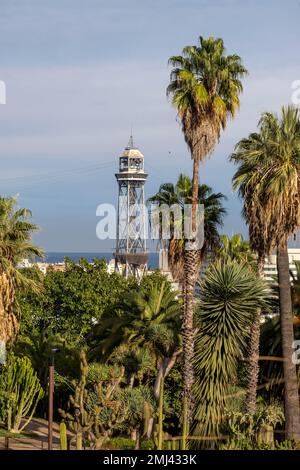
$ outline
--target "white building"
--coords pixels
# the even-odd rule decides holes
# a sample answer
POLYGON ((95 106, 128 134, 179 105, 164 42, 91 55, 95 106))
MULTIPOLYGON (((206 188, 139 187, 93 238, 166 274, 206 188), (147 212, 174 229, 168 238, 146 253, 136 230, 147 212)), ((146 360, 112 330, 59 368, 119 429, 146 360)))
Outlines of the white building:
MULTIPOLYGON (((274 275, 276 279, 277 273, 277 259, 276 252, 273 254, 265 258, 264 271, 264 279, 267 281, 274 282, 274 275)), ((300 261, 300 248, 289 248, 288 250, 290 271, 296 274, 296 270, 295 261, 300 261)), ((159 255, 159 269, 165 274, 171 276, 168 265, 168 259, 167 250, 160 250, 159 255)), ((207 260, 204 260, 201 266, 200 273, 200 277, 203 276, 209 263, 207 260)))
MULTIPOLYGON (((277 276, 277 260, 276 251, 275 253, 271 255, 265 259, 264 272, 264 279, 267 281, 272 281, 274 280, 274 276, 277 276)), ((300 261, 300 248, 289 248, 288 250, 289 262, 290 269, 295 275, 296 273, 295 261, 300 261)))

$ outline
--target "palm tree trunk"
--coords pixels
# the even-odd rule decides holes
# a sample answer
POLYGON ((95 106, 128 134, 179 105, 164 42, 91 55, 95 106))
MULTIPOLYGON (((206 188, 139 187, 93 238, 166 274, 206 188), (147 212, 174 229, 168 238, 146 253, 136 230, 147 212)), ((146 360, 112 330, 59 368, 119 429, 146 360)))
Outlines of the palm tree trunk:
POLYGON ((300 409, 299 402, 298 383, 296 370, 296 366, 292 361, 293 350, 292 345, 294 337, 292 311, 290 279, 287 241, 285 238, 277 248, 277 264, 279 287, 281 326, 283 360, 283 364, 285 387, 285 407, 286 429, 286 438, 300 441, 300 409))
MULTIPOLYGON (((259 355, 260 333, 260 326, 261 310, 262 309, 258 308, 252 325, 251 332, 250 341, 249 360, 247 370, 247 389, 245 407, 245 411, 250 414, 254 414, 256 411, 256 402, 257 390, 259 371, 259 355)), ((257 275, 260 279, 263 277, 264 257, 260 255, 257 262, 257 275)))
POLYGON ((19 325, 18 320, 14 312, 14 289, 11 281, 8 275, 3 271, 0 275, 0 341, 4 349, 6 344, 13 340, 16 336, 19 329, 19 325))
MULTIPOLYGON (((184 283, 184 310, 182 330, 183 344, 183 379, 184 399, 188 415, 188 421, 190 421, 192 412, 193 403, 192 390, 194 378, 193 368, 194 348, 194 327, 193 322, 194 300, 194 291, 195 285, 199 272, 199 251, 197 248, 197 244, 195 239, 185 242, 184 263, 185 278, 184 283)), ((192 199, 192 228, 193 236, 196 236, 197 224, 197 210, 198 198, 199 176, 199 160, 194 157, 193 162, 192 199)))

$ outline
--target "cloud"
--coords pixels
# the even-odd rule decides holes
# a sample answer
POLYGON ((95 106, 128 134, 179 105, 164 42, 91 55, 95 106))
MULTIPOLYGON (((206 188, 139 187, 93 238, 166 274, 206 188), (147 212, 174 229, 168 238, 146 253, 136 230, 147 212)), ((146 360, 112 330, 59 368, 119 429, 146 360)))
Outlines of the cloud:
POLYGON ((240 206, 229 185, 235 168, 226 160, 237 141, 255 129, 261 112, 267 110, 279 111, 281 105, 290 102, 292 80, 300 79, 300 68, 296 59, 296 45, 299 41, 299 9, 296 3, 288 6, 277 0, 265 1, 242 2, 235 0, 186 0, 105 1, 97 0, 43 0, 2 0, 0 4, 0 48, 1 56, 0 79, 7 83, 7 104, 0 107, 1 193, 20 193, 21 203, 32 208, 36 219, 44 227, 37 239, 48 249, 67 249, 72 238, 72 249, 85 250, 98 248, 98 241, 94 240, 95 208, 100 202, 115 202, 117 189, 114 177, 120 153, 127 142, 132 124, 135 140, 145 155, 149 176, 146 187, 147 196, 156 191, 161 182, 175 181, 180 171, 191 175, 191 161, 174 110, 167 101, 165 91, 169 76, 166 59, 197 39, 199 34, 223 37, 228 51, 240 54, 251 74, 245 81, 240 112, 222 135, 221 140, 210 160, 201 165, 200 179, 228 196, 227 206, 230 212, 223 231, 242 228, 239 212, 240 206), (76 230, 77 220, 82 220, 82 225, 76 230))

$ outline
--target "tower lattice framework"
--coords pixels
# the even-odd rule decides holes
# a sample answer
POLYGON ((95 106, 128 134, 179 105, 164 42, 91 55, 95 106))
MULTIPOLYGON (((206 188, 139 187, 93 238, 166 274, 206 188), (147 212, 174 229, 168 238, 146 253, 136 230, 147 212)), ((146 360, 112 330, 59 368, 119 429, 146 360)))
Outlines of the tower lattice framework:
POLYGON ((144 156, 134 145, 132 135, 127 146, 119 159, 119 172, 115 174, 118 184, 118 202, 117 225, 117 239, 115 255, 115 270, 126 277, 130 276, 134 276, 140 280, 147 271, 148 259, 148 255, 146 245, 146 217, 144 201, 144 186, 148 175, 144 171, 144 156))

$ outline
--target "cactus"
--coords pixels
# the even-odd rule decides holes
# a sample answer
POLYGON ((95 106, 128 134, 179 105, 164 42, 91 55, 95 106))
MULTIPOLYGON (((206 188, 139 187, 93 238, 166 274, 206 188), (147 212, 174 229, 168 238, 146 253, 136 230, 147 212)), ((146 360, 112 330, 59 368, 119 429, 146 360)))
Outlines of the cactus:
POLYGON ((33 368, 30 361, 27 357, 20 358, 12 355, 9 359, 7 363, 3 368, 0 378, 0 387, 2 395, 4 399, 4 407, 5 411, 4 420, 8 431, 13 433, 22 432, 31 420, 35 411, 39 400, 45 395, 36 373, 33 368), (21 427, 21 420, 26 417, 26 418, 21 427))
POLYGON ((60 449, 63 450, 67 450, 67 431, 65 422, 61 422, 60 425, 60 449))
POLYGON ((69 430, 74 433, 77 441, 77 436, 81 434, 81 440, 83 434, 87 433, 89 435, 91 431, 93 424, 93 417, 86 407, 87 395, 86 385, 88 369, 85 353, 82 351, 80 354, 80 379, 78 383, 75 388, 75 395, 69 397, 68 406, 71 412, 67 412, 61 409, 58 410, 65 422, 69 430))
POLYGON ((77 433, 76 438, 76 449, 78 450, 82 450, 82 433, 77 433))
POLYGON ((82 350, 80 357, 80 377, 79 382, 74 384, 75 391, 74 395, 69 397, 68 407, 68 411, 60 409, 58 410, 69 429, 75 436, 77 450, 82 448, 82 440, 88 438, 93 444, 95 448, 99 449, 109 440, 114 428, 122 424, 126 416, 126 411, 119 400, 114 397, 124 376, 124 368, 120 369, 117 374, 111 373, 110 379, 89 381, 88 388, 87 383, 89 369, 85 354, 82 350))

